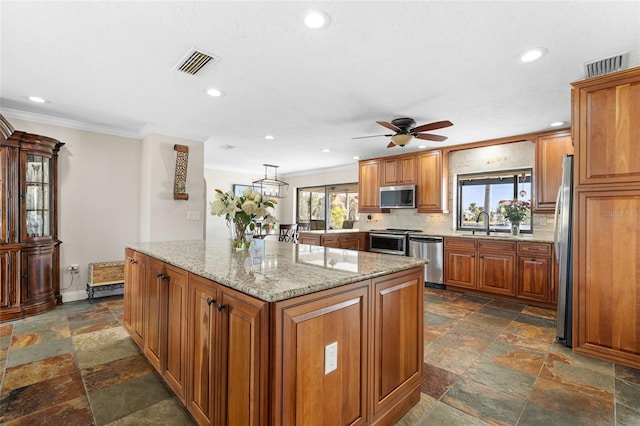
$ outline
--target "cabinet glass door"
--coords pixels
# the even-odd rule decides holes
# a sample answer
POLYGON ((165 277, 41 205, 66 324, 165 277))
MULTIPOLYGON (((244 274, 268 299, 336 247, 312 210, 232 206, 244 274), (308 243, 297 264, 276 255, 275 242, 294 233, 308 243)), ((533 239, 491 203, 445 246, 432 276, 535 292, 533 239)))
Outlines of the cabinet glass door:
POLYGON ((23 234, 23 239, 28 239, 46 236, 50 236, 50 165, 49 158, 37 155, 29 154, 24 154, 24 170, 25 182, 23 195, 24 199, 23 203, 24 207, 23 222, 22 230, 23 234))

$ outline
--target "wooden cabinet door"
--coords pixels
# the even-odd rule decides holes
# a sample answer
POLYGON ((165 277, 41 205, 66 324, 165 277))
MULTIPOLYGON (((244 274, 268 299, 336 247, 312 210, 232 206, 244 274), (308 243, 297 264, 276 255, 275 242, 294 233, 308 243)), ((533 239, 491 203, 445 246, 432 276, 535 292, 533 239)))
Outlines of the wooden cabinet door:
POLYGON ((381 185, 392 185, 396 184, 401 180, 400 175, 401 171, 399 163, 399 160, 395 158, 387 159, 382 161, 383 166, 382 171, 381 185))
POLYGON ((533 206, 535 212, 553 212, 555 208, 557 194, 562 181, 562 164, 565 154, 573 154, 573 147, 571 135, 569 131, 562 131, 539 136, 536 138, 535 179, 535 185, 536 191, 533 206))
POLYGON ((125 250, 124 273, 124 298, 123 324, 126 330, 131 334, 133 334, 133 327, 132 323, 133 319, 133 307, 134 301, 133 296, 134 290, 134 281, 135 277, 134 273, 135 269, 133 262, 134 262, 134 250, 127 248, 125 250))
POLYGON ((188 378, 187 382, 186 407, 199 425, 216 425, 214 415, 214 400, 218 398, 216 383, 220 380, 216 375, 216 343, 219 339, 217 328, 217 320, 218 286, 211 281, 189 273, 188 294, 189 299, 188 334, 187 352, 188 356, 187 369, 188 378))
POLYGON ((550 284, 551 280, 551 259, 547 257, 536 257, 519 255, 518 258, 518 271, 517 290, 516 295, 521 298, 536 300, 546 302, 551 302, 550 284))
POLYGON ((53 299, 54 289, 54 279, 53 275, 55 248, 53 245, 43 246, 26 249, 21 250, 21 269, 22 273, 21 298, 21 303, 34 302, 48 300, 55 303, 53 299))
POLYGON ((469 250, 454 248, 449 248, 445 247, 444 252, 444 284, 473 289, 476 289, 476 261, 475 250, 469 250))
POLYGON ((516 260, 516 248, 514 242, 500 241, 488 241, 480 240, 478 244, 478 277, 477 288, 480 290, 500 294, 513 296, 516 292, 515 274, 516 260))
POLYGON ((166 349, 166 313, 167 309, 166 300, 168 275, 167 277, 164 263, 154 258, 150 258, 148 262, 148 267, 147 282, 144 291, 143 299, 144 301, 144 321, 145 327, 144 352, 148 360, 161 375, 164 369, 163 363, 166 349))
POLYGON ((12 254, 10 251, 4 251, 0 253, 0 307, 8 307, 12 305, 11 300, 11 290, 14 285, 10 271, 11 270, 10 265, 12 254))
POLYGON ((640 189, 630 190, 612 189, 608 191, 592 191, 578 192, 576 208, 578 216, 574 238, 574 347, 574 351, 604 356, 614 360, 621 360, 640 369, 640 240, 639 235, 640 189))
POLYGON ((416 184, 416 158, 414 154, 410 156, 404 156, 394 157, 383 160, 382 176, 381 181, 381 185, 401 185, 416 184))
POLYGON ((187 280, 188 274, 183 270, 166 264, 166 274, 169 278, 166 282, 166 322, 164 326, 166 330, 166 366, 163 372, 163 376, 165 380, 183 404, 185 404, 185 392, 187 360, 186 358, 187 340, 187 280))
POLYGON ((443 210, 443 159, 441 149, 419 153, 417 159, 417 198, 416 202, 419 213, 441 213, 443 210))
POLYGON ((356 425, 367 424, 369 357, 369 331, 367 326, 369 319, 369 288, 370 280, 323 292, 321 296, 314 294, 279 302, 275 306, 275 323, 273 328, 275 377, 276 377, 272 418, 269 424, 286 425, 321 425, 325 424, 356 425), (325 371, 325 354, 328 345, 337 344, 337 361, 335 370, 325 371), (296 389, 306 389, 302 393, 296 389))
POLYGON ((145 303, 144 296, 147 283, 147 263, 149 258, 145 255, 141 253, 135 252, 133 257, 134 261, 134 277, 132 288, 132 320, 133 338, 142 350, 144 350, 145 325, 144 321, 145 309, 145 303))
POLYGON ((379 191, 381 175, 381 166, 379 161, 373 160, 368 161, 363 161, 359 163, 359 212, 380 212, 381 210, 379 206, 379 191))
POLYGON ((640 138, 640 75, 638 67, 605 76, 574 83, 574 127, 577 141, 578 161, 577 185, 625 183, 638 183, 640 179, 640 148, 638 142, 640 138))
POLYGON ((321 245, 321 239, 320 235, 314 234, 304 233, 300 233, 299 236, 299 244, 320 245, 321 245))
POLYGON ((268 423, 268 408, 267 399, 269 374, 268 355, 269 351, 267 322, 268 318, 268 309, 266 303, 226 288, 222 287, 221 297, 216 306, 216 310, 220 316, 220 341, 218 345, 220 349, 220 374, 218 382, 221 399, 218 424, 231 425, 259 425, 268 423))
POLYGON ((397 396, 404 393, 415 393, 416 398, 419 399, 423 360, 423 314, 424 268, 418 268, 406 272, 373 279, 374 291, 373 356, 373 414, 372 423, 376 422, 389 415, 390 405, 397 396))

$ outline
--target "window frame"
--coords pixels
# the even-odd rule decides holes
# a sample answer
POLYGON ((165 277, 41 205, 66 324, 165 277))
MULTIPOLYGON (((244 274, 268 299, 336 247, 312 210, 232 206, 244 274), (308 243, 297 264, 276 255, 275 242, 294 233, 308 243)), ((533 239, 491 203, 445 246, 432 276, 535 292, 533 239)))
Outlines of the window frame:
MULTIPOLYGON (((463 231, 484 230, 484 224, 477 226, 464 225, 464 210, 466 206, 462 206, 463 192, 463 188, 470 186, 479 186, 489 184, 505 184, 505 179, 512 180, 513 187, 512 199, 516 199, 529 201, 531 206, 529 212, 529 222, 524 226, 520 225, 520 233, 525 234, 533 234, 534 230, 533 221, 532 201, 534 184, 533 167, 525 167, 516 169, 489 171, 460 174, 456 176, 456 231, 463 231), (518 196, 523 184, 521 177, 524 173, 525 179, 524 183, 528 189, 528 194, 524 197, 518 196), (479 182, 474 184, 464 183, 470 180, 479 182)), ((496 227, 493 223, 490 227, 492 232, 505 233, 511 232, 509 226, 505 224, 500 227, 496 227)), ((484 206, 480 206, 480 208, 484 211, 484 206)))
MULTIPOLYGON (((346 190, 342 192, 338 192, 345 195, 345 204, 344 206, 347 212, 347 220, 351 220, 349 214, 349 200, 354 198, 352 194, 355 194, 355 199, 359 202, 358 182, 351 182, 347 183, 343 183, 326 185, 316 185, 301 187, 297 188, 296 193, 295 205, 296 207, 296 223, 306 223, 307 220, 315 220, 311 218, 311 205, 312 197, 309 197, 308 209, 309 213, 309 218, 300 218, 300 200, 302 192, 313 192, 320 193, 317 190, 322 188, 324 190, 323 194, 324 200, 323 207, 323 211, 324 231, 329 230, 332 222, 331 219, 331 195, 336 193, 335 188, 345 187, 353 187, 355 190, 346 190)), ((356 223, 359 219, 359 212, 357 208, 354 214, 356 223)), ((335 228, 336 229, 345 229, 343 228, 335 228)))

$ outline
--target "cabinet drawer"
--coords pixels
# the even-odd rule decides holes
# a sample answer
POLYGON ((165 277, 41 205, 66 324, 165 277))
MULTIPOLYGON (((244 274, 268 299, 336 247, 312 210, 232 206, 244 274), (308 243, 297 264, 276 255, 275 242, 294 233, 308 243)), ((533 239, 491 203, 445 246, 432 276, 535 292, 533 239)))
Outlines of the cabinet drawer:
POLYGON ((551 254, 551 244, 545 243, 518 243, 518 252, 521 253, 536 254, 548 256, 551 254))
POLYGON ((464 249, 475 250, 476 246, 476 240, 468 238, 448 238, 450 237, 444 239, 444 246, 448 248, 464 249))
POLYGON ((515 252, 516 246, 515 241, 502 241, 484 240, 480 239, 478 242, 478 249, 483 251, 487 250, 505 252, 515 252))

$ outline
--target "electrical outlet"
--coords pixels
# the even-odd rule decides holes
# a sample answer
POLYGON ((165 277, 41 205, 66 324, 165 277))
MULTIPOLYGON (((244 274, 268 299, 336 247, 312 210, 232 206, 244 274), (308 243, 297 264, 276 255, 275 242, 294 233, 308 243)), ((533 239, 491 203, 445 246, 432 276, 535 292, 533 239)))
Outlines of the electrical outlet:
POLYGON ((79 271, 79 265, 77 264, 70 264, 68 268, 68 271, 73 274, 77 274, 79 271))
POLYGON ((193 221, 197 221, 200 220, 200 212, 198 211, 188 211, 187 214, 187 220, 193 221))
POLYGON ((338 357, 338 342, 334 342, 325 346, 325 375, 337 369, 338 357))

